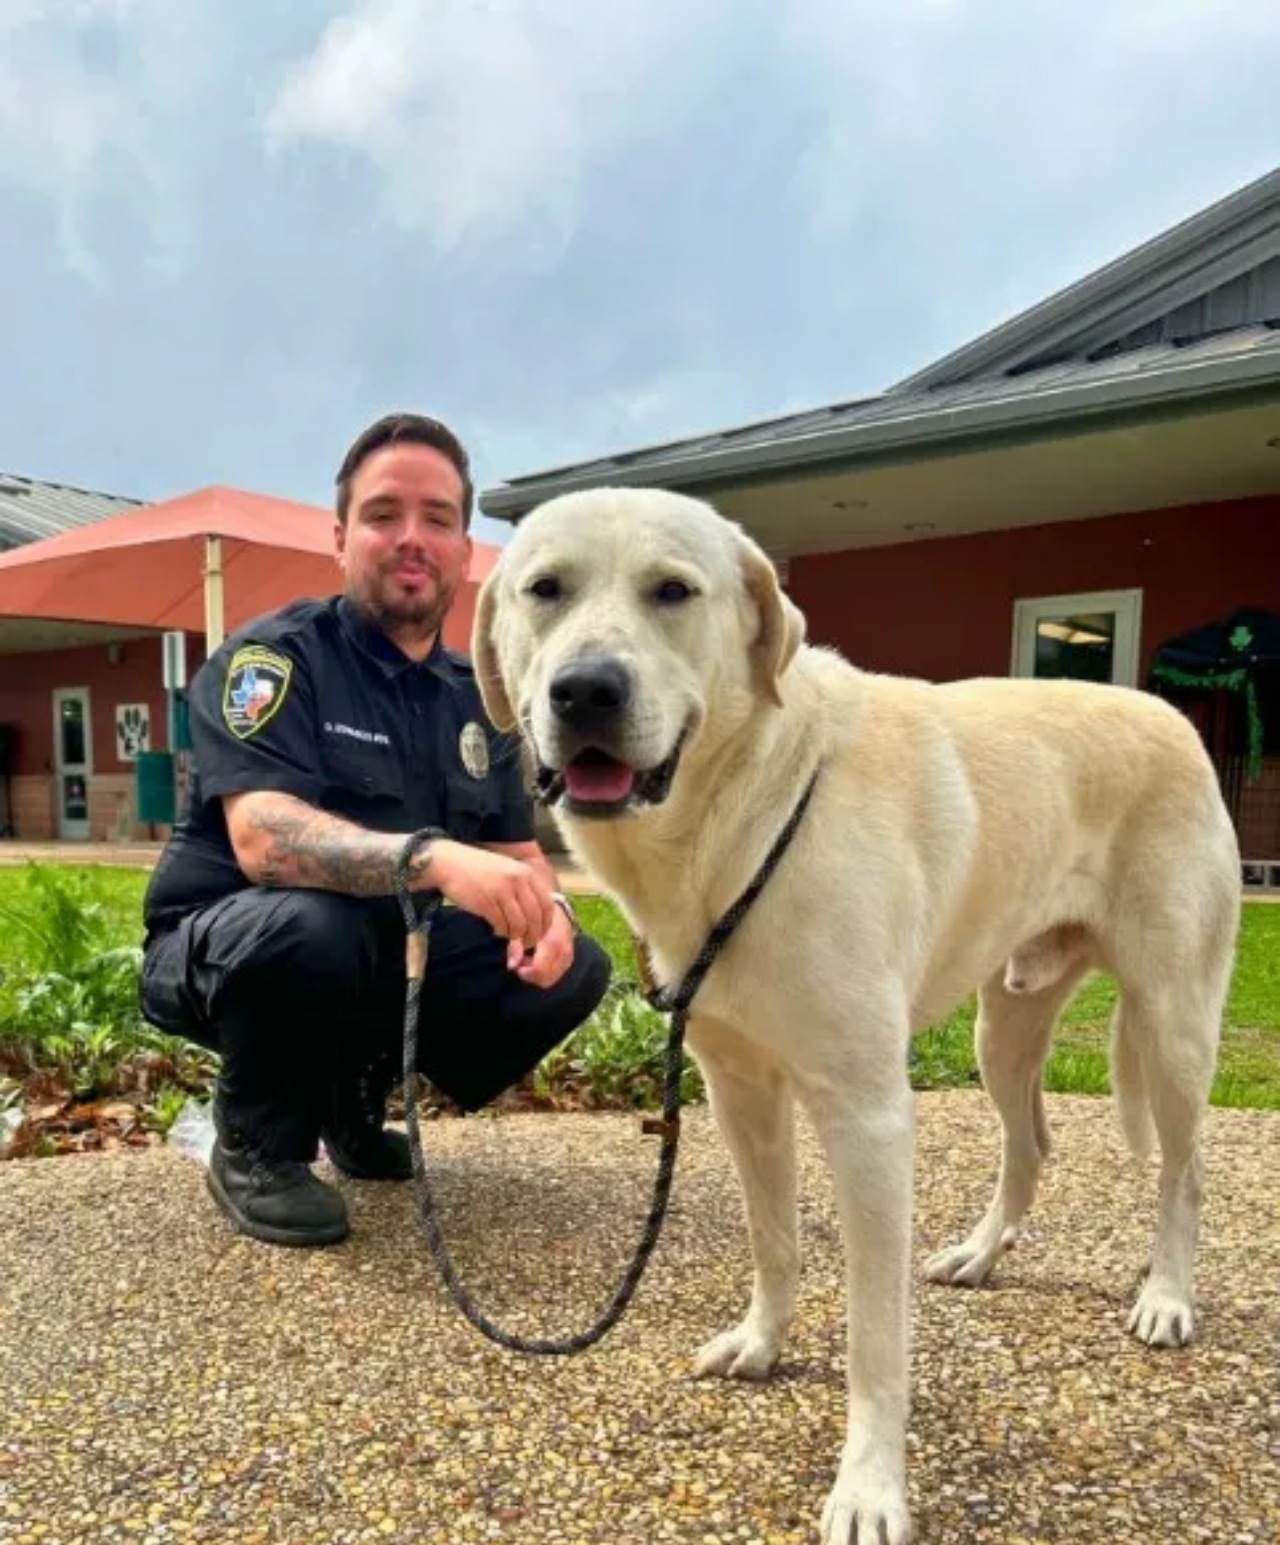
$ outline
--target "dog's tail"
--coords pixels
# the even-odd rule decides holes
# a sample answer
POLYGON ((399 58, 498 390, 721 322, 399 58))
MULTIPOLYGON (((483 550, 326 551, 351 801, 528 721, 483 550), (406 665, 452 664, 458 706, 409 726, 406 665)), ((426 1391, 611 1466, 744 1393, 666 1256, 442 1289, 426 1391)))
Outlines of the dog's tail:
POLYGON ((1128 1146, 1138 1158, 1147 1158, 1153 1150, 1155 1134, 1141 1056, 1141 1047, 1133 1032, 1132 1021, 1121 998, 1114 1011, 1111 1024, 1111 1078, 1122 1130, 1128 1146))

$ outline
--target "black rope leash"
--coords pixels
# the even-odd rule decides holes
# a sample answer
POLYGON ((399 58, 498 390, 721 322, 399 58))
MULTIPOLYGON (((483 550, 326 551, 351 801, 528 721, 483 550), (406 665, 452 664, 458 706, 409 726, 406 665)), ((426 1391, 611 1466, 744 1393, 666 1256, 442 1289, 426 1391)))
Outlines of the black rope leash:
MULTIPOLYGON (((435 1199, 426 1174, 416 1100, 411 1095, 419 1075, 417 1054, 419 1005, 429 950, 429 934, 440 905, 439 892, 426 893, 420 917, 407 887, 408 866, 422 842, 446 834, 431 828, 413 834, 406 842, 396 862, 394 885, 406 927, 406 997, 404 1027, 405 1107, 420 1221, 432 1256, 453 1299, 467 1320, 487 1338, 510 1350, 533 1355, 570 1355, 598 1343, 620 1320, 632 1300, 660 1236, 668 1206, 678 1150, 685 1031, 691 1004, 709 970, 764 888, 793 839, 811 799, 819 775, 815 773, 753 880, 711 931, 692 965, 675 988, 650 987, 645 996, 656 1009, 672 1016, 665 1058, 661 1118, 641 1122, 646 1135, 659 1134, 662 1142, 650 1207, 639 1244, 623 1279, 602 1314, 588 1329, 561 1339, 522 1336, 506 1331, 484 1315, 459 1275, 442 1234, 435 1199)), ((647 953, 642 942, 639 946, 642 975, 648 977, 647 953)))

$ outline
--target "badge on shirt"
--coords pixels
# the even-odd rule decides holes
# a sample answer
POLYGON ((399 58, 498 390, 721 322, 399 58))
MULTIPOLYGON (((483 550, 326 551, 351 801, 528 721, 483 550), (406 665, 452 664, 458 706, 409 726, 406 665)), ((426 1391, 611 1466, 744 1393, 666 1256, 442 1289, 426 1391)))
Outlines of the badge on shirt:
POLYGON ((475 779, 484 779, 488 774, 490 765, 488 739, 481 725, 472 720, 465 725, 460 734, 459 746, 462 762, 467 772, 475 779))
POLYGON ((229 666, 223 696, 223 714, 226 725, 237 738, 246 739, 262 729, 279 710, 287 694, 293 663, 287 656, 260 645, 248 645, 236 651, 229 666))

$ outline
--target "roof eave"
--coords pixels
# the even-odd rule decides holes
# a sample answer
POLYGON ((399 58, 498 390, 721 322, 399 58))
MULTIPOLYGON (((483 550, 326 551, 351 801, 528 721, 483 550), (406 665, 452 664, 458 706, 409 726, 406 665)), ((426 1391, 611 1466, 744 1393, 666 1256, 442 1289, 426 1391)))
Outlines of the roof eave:
POLYGON ((513 522, 546 499, 588 487, 658 484, 678 489, 752 481, 805 468, 831 470, 830 464, 903 459, 943 451, 978 448, 982 444, 1038 431, 1069 432, 1102 415, 1153 416, 1187 412, 1269 389, 1280 395, 1280 360, 1272 353, 1249 358, 1190 362, 1145 375, 1019 391, 1015 380, 1004 398, 945 407, 904 395, 900 416, 747 446, 720 448, 659 462, 642 459, 602 470, 598 462, 547 478, 497 486, 481 493, 480 508, 489 517, 513 522))

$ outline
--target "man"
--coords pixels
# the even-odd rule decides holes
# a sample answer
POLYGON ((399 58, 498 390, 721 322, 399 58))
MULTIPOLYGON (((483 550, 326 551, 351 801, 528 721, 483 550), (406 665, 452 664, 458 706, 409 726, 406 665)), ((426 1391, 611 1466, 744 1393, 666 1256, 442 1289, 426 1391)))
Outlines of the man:
POLYGON ((241 629, 195 674, 189 700, 196 775, 188 811, 162 855, 147 891, 142 1005, 149 1021, 221 1053, 208 1187, 236 1229, 266 1242, 305 1246, 337 1242, 350 1231, 344 1199, 309 1169, 321 1138, 338 1169, 360 1179, 407 1179, 412 1174, 407 1139, 383 1127, 385 1100, 399 1070, 404 998, 404 925, 393 891, 393 866, 412 832, 436 828, 412 856, 409 889, 442 893, 421 1000, 421 1071, 464 1109, 477 1109, 523 1076, 593 1011, 609 983, 608 957, 577 929, 536 838, 515 747, 487 722, 468 661, 442 647, 440 627, 470 562, 473 491, 466 454, 452 432, 433 419, 396 414, 376 422, 355 441, 337 474, 336 549, 345 584, 342 597, 294 603, 241 629))

